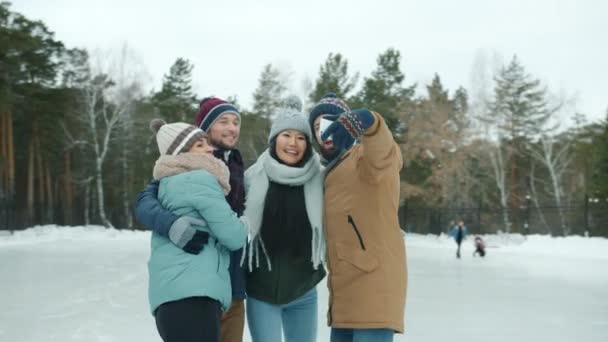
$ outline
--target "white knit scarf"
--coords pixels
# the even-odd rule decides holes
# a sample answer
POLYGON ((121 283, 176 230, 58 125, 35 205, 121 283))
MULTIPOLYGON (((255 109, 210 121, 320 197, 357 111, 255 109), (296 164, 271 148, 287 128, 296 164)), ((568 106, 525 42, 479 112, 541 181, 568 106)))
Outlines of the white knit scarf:
MULTIPOLYGON (((269 187, 269 181, 281 184, 296 186, 304 186, 305 205, 312 231, 312 249, 311 261, 315 270, 321 264, 325 262, 326 247, 323 228, 323 182, 319 157, 315 152, 308 162, 301 168, 281 164, 270 155, 267 149, 245 173, 245 186, 247 190, 246 208, 243 215, 247 218, 250 228, 250 244, 247 252, 249 269, 251 270, 254 257, 259 268, 259 252, 260 246, 266 258, 269 270, 271 270, 271 263, 260 235, 260 231, 262 222, 266 195, 269 187)), ((246 257, 243 253, 242 265, 246 257)))

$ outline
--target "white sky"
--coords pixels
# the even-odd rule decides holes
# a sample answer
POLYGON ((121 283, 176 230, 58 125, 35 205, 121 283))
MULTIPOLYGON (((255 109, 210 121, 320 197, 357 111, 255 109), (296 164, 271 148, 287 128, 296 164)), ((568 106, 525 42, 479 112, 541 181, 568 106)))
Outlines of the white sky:
POLYGON ((406 73, 406 85, 418 82, 418 91, 422 92, 435 73, 439 74, 445 86, 452 92, 461 84, 470 90, 472 65, 477 55, 498 53, 507 63, 515 53, 529 72, 541 79, 551 92, 565 95, 576 100, 576 110, 585 113, 592 120, 604 118, 608 104, 608 23, 605 16, 608 11, 608 2, 601 0, 476 0, 444 1, 378 0, 361 3, 356 1, 218 0, 214 1, 176 0, 107 0, 103 1, 71 0, 13 0, 12 10, 25 14, 28 18, 43 20, 68 47, 111 49, 126 43, 139 54, 152 78, 151 87, 160 88, 162 78, 177 57, 184 57, 193 62, 195 90, 200 97, 212 94, 222 97, 237 95, 242 106, 249 107, 263 66, 270 62, 291 73, 291 91, 303 95, 302 79, 316 79, 320 65, 331 52, 340 52, 348 59, 350 69, 366 77, 375 68, 377 56, 391 46, 402 52, 402 70, 406 73))

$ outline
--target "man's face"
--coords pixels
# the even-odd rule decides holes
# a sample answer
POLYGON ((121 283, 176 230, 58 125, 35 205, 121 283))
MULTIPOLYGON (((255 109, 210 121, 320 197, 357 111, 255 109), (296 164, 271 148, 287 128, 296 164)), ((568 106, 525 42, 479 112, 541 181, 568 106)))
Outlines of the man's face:
POLYGON ((238 142, 240 135, 240 120, 238 116, 234 114, 224 114, 219 118, 217 119, 209 129, 207 133, 210 144, 217 148, 230 149, 234 149, 238 142))
POLYGON ((313 123, 314 133, 315 131, 315 136, 321 150, 321 155, 326 156, 332 155, 335 151, 335 149, 332 141, 325 141, 325 142, 321 139, 320 132, 320 122, 323 117, 327 116, 328 115, 319 115, 315 120, 313 123))

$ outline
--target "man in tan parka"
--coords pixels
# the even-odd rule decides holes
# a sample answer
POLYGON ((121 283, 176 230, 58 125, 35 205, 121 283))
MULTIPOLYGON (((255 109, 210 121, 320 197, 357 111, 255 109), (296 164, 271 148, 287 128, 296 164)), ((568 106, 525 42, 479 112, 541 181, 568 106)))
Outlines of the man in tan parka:
POLYGON ((328 323, 332 327, 331 342, 354 341, 392 341, 394 332, 403 333, 405 302, 407 283, 407 269, 404 239, 398 221, 398 212, 400 185, 401 153, 382 117, 377 113, 363 109, 351 111, 345 103, 333 94, 328 94, 315 105, 311 111, 309 121, 316 134, 320 149, 326 163, 324 189, 324 224, 328 250, 327 254, 329 299, 328 323), (321 120, 334 121, 324 132, 320 132, 321 120))

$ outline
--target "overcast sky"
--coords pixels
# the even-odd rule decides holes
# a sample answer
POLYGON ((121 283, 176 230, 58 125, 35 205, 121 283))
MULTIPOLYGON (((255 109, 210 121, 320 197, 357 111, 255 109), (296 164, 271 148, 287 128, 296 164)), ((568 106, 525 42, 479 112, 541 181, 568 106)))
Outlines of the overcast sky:
POLYGON ((605 117, 608 99, 608 0, 458 0, 424 0, 322 1, 254 0, 248 1, 144 0, 13 0, 12 9, 30 18, 43 20, 68 47, 84 47, 90 49, 116 49, 125 42, 140 55, 151 77, 153 88, 160 88, 162 78, 177 57, 185 57, 194 64, 194 84, 198 96, 213 94, 222 97, 236 94, 242 105, 249 107, 263 66, 272 63, 291 73, 291 91, 302 95, 302 79, 316 79, 320 65, 332 51, 341 53, 348 59, 350 68, 365 77, 375 68, 377 55, 392 46, 400 51, 407 85, 418 82, 418 91, 422 92, 435 73, 439 74, 445 86, 451 91, 461 85, 471 90, 472 69, 476 56, 499 54, 507 63, 515 53, 527 70, 549 87, 550 91, 576 99, 576 109, 594 120, 605 117))

